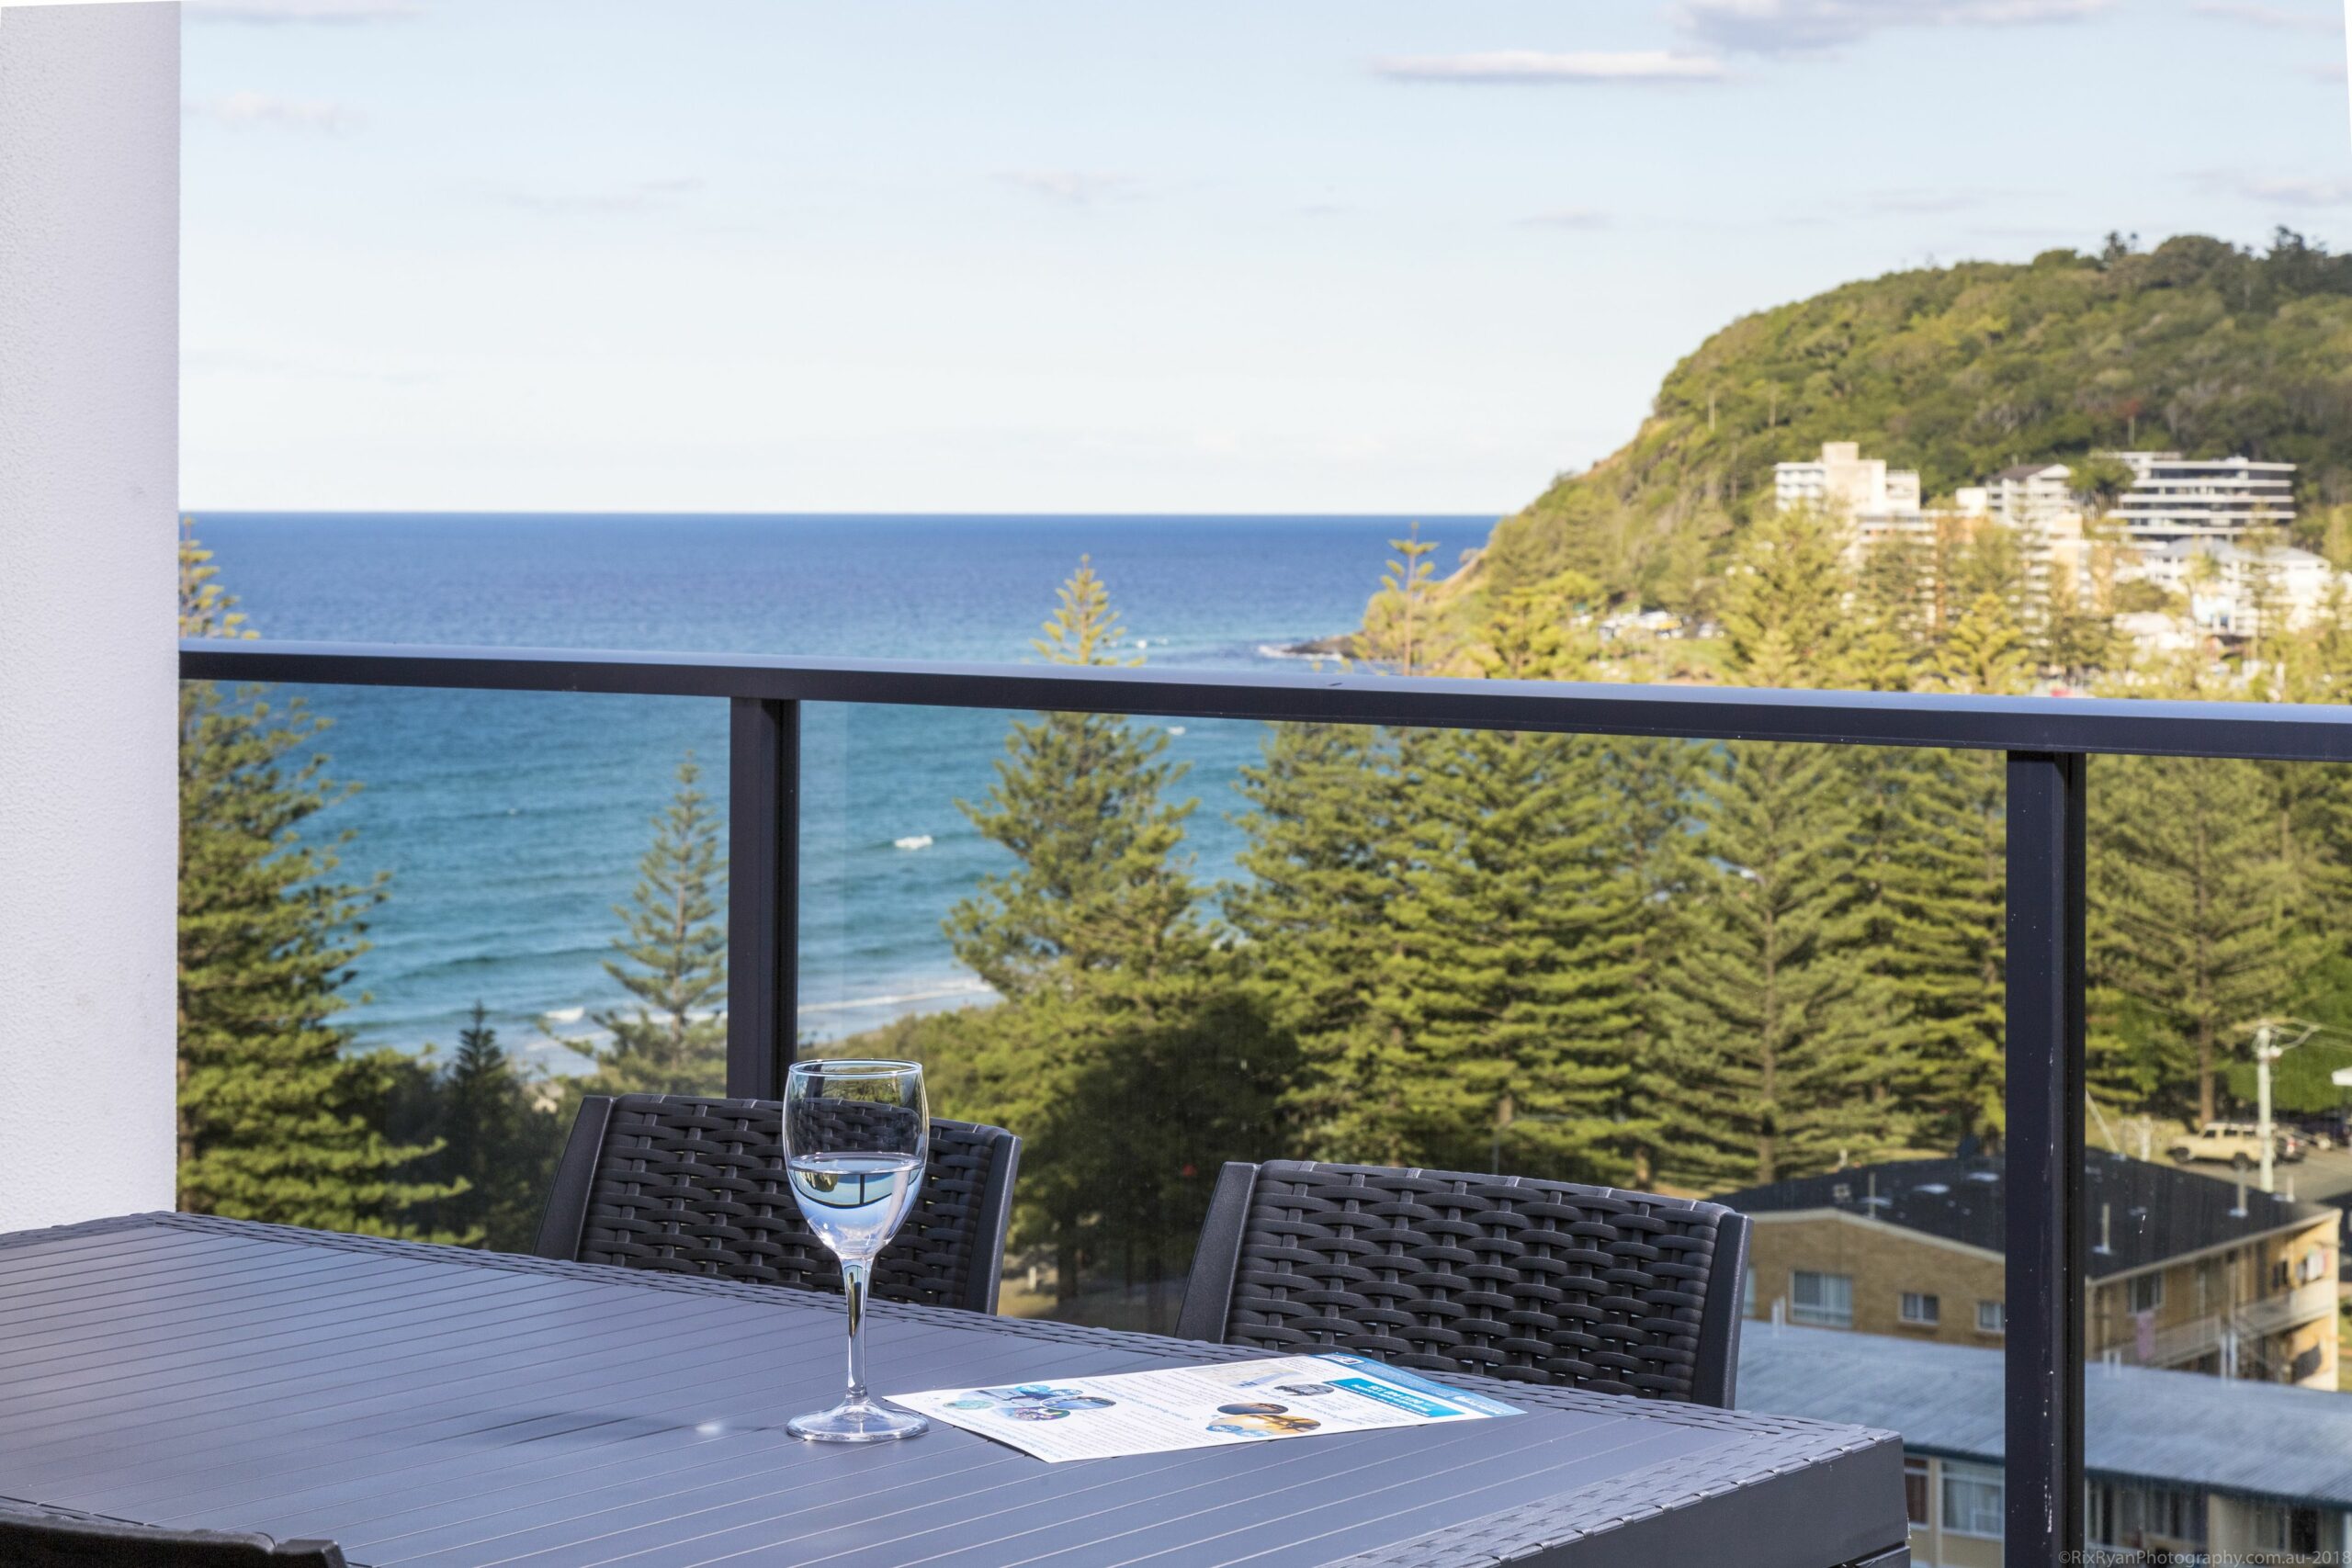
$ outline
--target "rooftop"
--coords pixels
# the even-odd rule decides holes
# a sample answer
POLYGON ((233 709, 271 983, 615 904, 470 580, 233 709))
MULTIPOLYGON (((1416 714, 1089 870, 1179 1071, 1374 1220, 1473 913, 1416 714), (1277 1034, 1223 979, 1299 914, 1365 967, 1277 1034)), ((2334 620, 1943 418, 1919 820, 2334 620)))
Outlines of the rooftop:
MULTIPOLYGON (((2174 1258, 2240 1243, 2278 1229, 2330 1217, 2335 1210, 2245 1186, 2243 1216, 2235 1213, 2241 1192, 2237 1182, 2100 1151, 2086 1159, 2086 1210, 2093 1242, 2089 1273, 2095 1279, 2136 1272, 2174 1258), (2109 1250, 2098 1249, 2103 1210, 2109 1250)), ((2003 1159, 1996 1156, 1880 1163, 1722 1194, 1714 1200, 1751 1214, 1836 1210, 1995 1252, 2004 1252, 2003 1159)))
MULTIPOLYGON (((2094 1473, 2335 1507, 2352 1506, 2352 1398, 2332 1392, 2153 1369, 2094 1365, 2086 1370, 2085 1468, 2094 1473)), ((1923 1340, 1751 1322, 1742 1337, 1738 1387, 1739 1407, 1898 1430, 1909 1449, 1944 1457, 1999 1462, 2004 1446, 2003 1351, 1923 1340)))

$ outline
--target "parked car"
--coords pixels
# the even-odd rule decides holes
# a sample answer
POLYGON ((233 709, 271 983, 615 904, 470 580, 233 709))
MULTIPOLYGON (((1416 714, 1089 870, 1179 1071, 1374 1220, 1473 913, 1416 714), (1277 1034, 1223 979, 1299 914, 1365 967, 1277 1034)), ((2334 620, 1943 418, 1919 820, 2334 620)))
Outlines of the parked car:
POLYGON ((2315 1149, 2325 1149, 2328 1145, 2324 1138, 2303 1127, 2274 1122, 2274 1132, 2278 1138, 2280 1157, 2290 1161, 2301 1160, 2315 1149))
POLYGON ((2320 1150, 2339 1149, 2352 1146, 2352 1138, 2347 1138, 2344 1114, 2338 1111, 2324 1113, 2298 1115, 2292 1122, 2292 1130, 2309 1138, 2312 1147, 2320 1150))
MULTIPOLYGON (((2263 1147, 2257 1125, 2245 1122, 2211 1122, 2196 1134, 2178 1139, 2167 1152, 2177 1163, 2207 1162, 2226 1164, 2243 1171, 2259 1165, 2263 1147)), ((2301 1159, 2309 1145, 2275 1126, 2271 1142, 2274 1161, 2290 1162, 2301 1159)))

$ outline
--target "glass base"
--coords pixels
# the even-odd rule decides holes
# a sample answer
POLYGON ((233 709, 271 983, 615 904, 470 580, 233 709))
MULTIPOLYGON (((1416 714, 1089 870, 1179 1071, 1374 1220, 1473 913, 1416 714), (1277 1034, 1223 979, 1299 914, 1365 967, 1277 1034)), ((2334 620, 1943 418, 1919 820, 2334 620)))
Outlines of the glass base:
POLYGON ((824 1412, 791 1418, 786 1429, 797 1438, 818 1442, 860 1443, 900 1439, 918 1436, 928 1430, 929 1421, 918 1415, 886 1408, 869 1402, 845 1403, 824 1412))

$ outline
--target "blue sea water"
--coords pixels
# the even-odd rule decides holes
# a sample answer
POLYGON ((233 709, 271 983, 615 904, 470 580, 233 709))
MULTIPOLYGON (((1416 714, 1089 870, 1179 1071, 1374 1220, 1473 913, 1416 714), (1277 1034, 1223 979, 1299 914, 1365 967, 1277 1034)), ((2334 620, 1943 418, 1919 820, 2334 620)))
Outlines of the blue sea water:
MULTIPOLYGON (((197 531, 266 638, 775 653, 946 660, 1020 661, 1079 557, 1089 554, 1152 665, 1207 669, 1283 668, 1264 651, 1353 626, 1404 519, 1308 518, 276 514, 198 513, 197 531)), ((351 829, 345 871, 390 874, 390 898, 372 914, 350 1019, 370 1043, 447 1045, 478 998, 514 1042, 560 1067, 574 1058, 539 1038, 534 1021, 552 1015, 562 1027, 623 994, 602 968, 650 826, 688 752, 705 764, 704 787, 725 808, 727 710, 720 701, 320 686, 300 694, 334 723, 324 740, 333 775, 363 787, 314 820, 322 831, 351 829)), ((975 1000, 978 984, 956 965, 940 926, 950 907, 1005 861, 956 806, 985 796, 1012 714, 811 704, 803 716, 801 1030, 823 1037, 866 1028, 903 1012, 975 1000)), ((1260 726, 1200 720, 1170 734, 1170 755, 1192 767, 1182 791, 1198 797, 1187 845, 1204 881, 1235 875, 1236 771, 1259 754, 1260 726)), ((1491 518, 1422 518, 1444 561, 1485 540, 1491 518)))

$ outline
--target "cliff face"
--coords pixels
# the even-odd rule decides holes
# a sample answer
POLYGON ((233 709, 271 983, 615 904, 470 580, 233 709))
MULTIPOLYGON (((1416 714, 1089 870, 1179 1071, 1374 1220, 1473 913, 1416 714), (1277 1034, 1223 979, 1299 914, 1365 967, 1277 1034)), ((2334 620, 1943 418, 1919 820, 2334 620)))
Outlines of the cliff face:
POLYGON ((2352 256, 2337 257, 2282 230, 2268 253, 2256 255, 2205 237, 2175 237, 2149 252, 2048 253, 2028 265, 1968 263, 1863 280, 1744 318, 1713 335, 1669 373, 1634 440, 1587 471, 1564 478, 1497 529, 1488 548, 1449 584, 1453 600, 1523 586, 1571 569, 1600 582, 1612 598, 1695 608, 1754 509, 1770 504, 1773 464, 1815 457, 1825 440, 1858 440, 1864 453, 1920 472, 1925 494, 1939 496, 2017 461, 2074 459, 2094 449, 2138 446, 2298 462, 2303 506, 2352 501, 2352 256))

